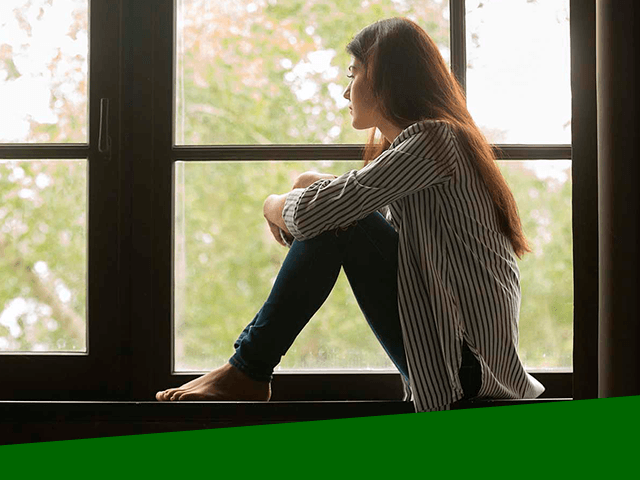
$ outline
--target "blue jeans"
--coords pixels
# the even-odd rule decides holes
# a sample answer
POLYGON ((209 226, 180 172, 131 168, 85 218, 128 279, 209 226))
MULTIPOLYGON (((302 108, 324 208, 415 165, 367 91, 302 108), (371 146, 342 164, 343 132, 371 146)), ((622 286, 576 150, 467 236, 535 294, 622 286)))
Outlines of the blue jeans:
MULTIPOLYGON (((268 299, 234 344, 236 351, 228 362, 256 381, 271 381, 273 371, 303 328, 327 298, 343 268, 360 307, 370 327, 388 355, 408 383, 408 371, 403 342, 397 302, 398 236, 393 227, 378 213, 373 213, 350 227, 327 232, 306 241, 294 241, 284 261, 268 299)), ((481 371, 479 363, 465 342, 462 347, 462 362, 459 375, 466 398, 473 398, 480 389, 481 371)))
POLYGON ((304 241, 294 241, 284 261, 268 298, 253 320, 247 326, 234 344, 236 351, 229 361, 234 366, 256 381, 270 381, 274 369, 300 332, 329 295, 338 277, 341 268, 343 268, 360 307, 370 327, 397 368, 406 379, 408 375, 397 302, 398 235, 388 222, 378 213, 374 213, 347 228, 329 231, 304 241))

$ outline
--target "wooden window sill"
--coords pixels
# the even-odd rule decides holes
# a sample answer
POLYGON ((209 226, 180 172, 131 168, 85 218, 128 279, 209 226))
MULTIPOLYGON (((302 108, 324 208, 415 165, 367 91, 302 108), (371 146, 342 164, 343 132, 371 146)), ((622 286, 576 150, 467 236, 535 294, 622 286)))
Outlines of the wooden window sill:
MULTIPOLYGON (((120 402, 76 401, 0 401, 0 444, 12 444, 155 433, 307 421, 403 414, 413 413, 413 404, 408 402, 379 400, 369 401, 358 400, 354 401, 296 401, 248 402, 187 402, 173 403, 124 401, 120 402)), ((463 409, 551 402, 571 400, 567 398, 547 398, 530 400, 476 400, 459 402, 451 409, 463 409)))

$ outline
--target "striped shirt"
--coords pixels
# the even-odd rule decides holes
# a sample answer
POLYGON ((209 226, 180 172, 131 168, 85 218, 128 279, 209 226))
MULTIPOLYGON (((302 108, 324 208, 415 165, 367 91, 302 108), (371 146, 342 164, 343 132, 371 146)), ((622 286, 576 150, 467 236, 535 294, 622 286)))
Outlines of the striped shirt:
POLYGON ((442 121, 427 120, 414 124, 402 131, 387 150, 362 169, 348 172, 333 180, 321 180, 304 189, 293 190, 287 196, 282 216, 291 234, 298 240, 311 238, 325 231, 349 225, 375 211, 380 211, 399 234, 398 269, 398 304, 413 400, 417 411, 445 409, 464 395, 458 374, 461 364, 462 342, 466 342, 481 365, 482 381, 478 397, 493 398, 536 398, 545 388, 526 371, 517 354, 520 299, 520 274, 513 249, 507 237, 500 232, 498 220, 489 192, 468 158, 464 155, 450 126, 442 121))

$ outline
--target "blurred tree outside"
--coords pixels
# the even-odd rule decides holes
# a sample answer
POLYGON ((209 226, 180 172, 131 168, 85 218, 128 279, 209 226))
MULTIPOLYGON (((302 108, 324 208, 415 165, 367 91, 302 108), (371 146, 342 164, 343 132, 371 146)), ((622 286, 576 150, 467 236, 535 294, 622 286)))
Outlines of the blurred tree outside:
MULTIPOLYGON (((412 17, 428 31, 448 59, 449 37, 448 1, 365 1, 347 5, 336 0, 178 1, 175 143, 182 145, 243 144, 363 143, 363 133, 352 130, 342 97, 349 59, 343 48, 358 30, 377 19, 399 15, 412 17)), ((359 167, 359 162, 177 162, 175 169, 175 341, 177 370, 208 370, 227 360, 234 340, 264 302, 286 251, 272 240, 262 218, 262 203, 268 194, 288 191, 297 174, 310 169, 338 174, 359 167)), ((0 161, 0 351, 83 350, 86 294, 86 161, 42 161, 0 161)), ((520 323, 520 352, 527 366, 539 368, 571 367, 572 307, 571 190, 569 162, 554 162, 556 178, 533 166, 553 162, 504 162, 500 164, 516 196, 526 232, 535 251, 520 262, 523 294, 520 323)), ((333 293, 302 333, 281 365, 285 368, 387 368, 392 365, 369 330, 343 274, 333 293)), ((86 142, 86 83, 60 73, 62 66, 79 63, 77 53, 61 50, 48 60, 49 111, 42 122, 30 122, 27 136, 16 141, 86 142), (61 91, 73 101, 61 101, 61 91)), ((1 10, 0 27, 12 22, 29 33, 61 0, 21 0, 16 8, 1 10)), ((0 100, 12 90, 21 76, 16 45, 0 36, 0 100)), ((68 19, 68 38, 86 36, 85 17, 77 14, 68 19)), ((15 141, 0 134, 0 142, 15 141)))
POLYGON ((411 16, 428 30, 449 61, 449 40, 448 1, 398 0, 370 0, 346 3, 340 0, 219 0, 214 2, 203 0, 178 0, 178 10, 176 120, 176 143, 197 145, 220 144, 363 143, 363 134, 352 129, 343 93, 350 58, 344 49, 355 33, 374 21, 391 16, 411 16))
MULTIPOLYGON (((35 161, 0 160, 0 351, 83 351, 86 347, 87 201, 87 165, 85 160, 42 160, 35 161)), ((0 143, 86 143, 87 104, 88 32, 87 0, 4 0, 0 5, 0 104, 2 108, 0 119, 0 143)))

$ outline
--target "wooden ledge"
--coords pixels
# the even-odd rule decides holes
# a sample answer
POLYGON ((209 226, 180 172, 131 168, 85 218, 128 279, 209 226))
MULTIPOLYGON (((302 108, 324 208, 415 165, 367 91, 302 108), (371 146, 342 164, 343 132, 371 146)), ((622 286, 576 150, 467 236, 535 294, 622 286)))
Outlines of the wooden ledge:
MULTIPOLYGON (((270 424, 414 413, 413 404, 409 402, 395 401, 360 401, 240 402, 141 402, 125 401, 121 402, 103 401, 0 401, 0 445, 22 443, 92 438, 125 435, 156 433, 270 424)), ((562 401, 571 399, 536 399, 532 400, 475 400, 458 402, 451 409, 463 409, 562 401)))

